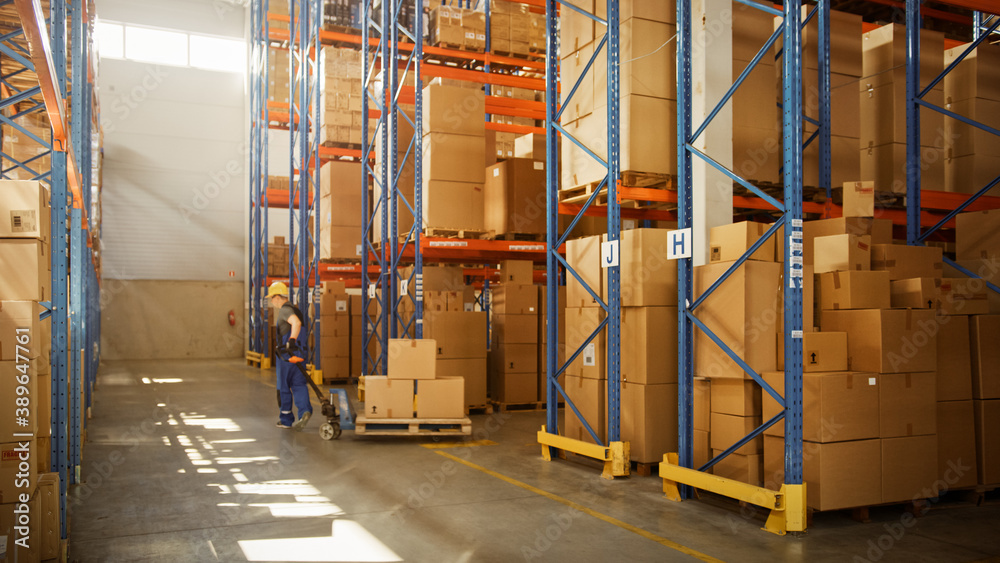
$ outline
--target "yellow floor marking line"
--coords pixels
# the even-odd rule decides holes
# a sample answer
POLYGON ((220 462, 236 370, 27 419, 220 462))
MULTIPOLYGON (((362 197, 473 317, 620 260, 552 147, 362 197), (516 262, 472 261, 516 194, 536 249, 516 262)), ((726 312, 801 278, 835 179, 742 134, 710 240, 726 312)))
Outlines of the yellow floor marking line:
POLYGON ((433 450, 443 449, 488 446, 493 446, 498 444, 496 442, 489 440, 479 440, 475 441, 445 443, 427 444, 421 444, 422 447, 433 450))
POLYGON ((724 563, 722 560, 712 557, 650 532, 607 515, 593 510, 577 503, 554 494, 506 476, 443 451, 436 451, 436 453, 496 478, 570 507, 598 519, 626 530, 702 561, 724 563))

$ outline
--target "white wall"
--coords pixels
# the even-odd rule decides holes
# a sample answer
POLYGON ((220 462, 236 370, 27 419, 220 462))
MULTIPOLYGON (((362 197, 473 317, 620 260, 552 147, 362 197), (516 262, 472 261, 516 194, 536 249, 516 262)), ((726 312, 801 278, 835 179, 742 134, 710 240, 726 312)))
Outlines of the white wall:
MULTIPOLYGON (((117 279, 241 281, 244 277, 248 158, 246 154, 248 113, 244 73, 228 73, 102 58, 98 83, 105 134, 103 209, 104 277, 117 279)), ((220 36, 244 38, 247 10, 224 0, 98 0, 98 15, 100 19, 220 36)))

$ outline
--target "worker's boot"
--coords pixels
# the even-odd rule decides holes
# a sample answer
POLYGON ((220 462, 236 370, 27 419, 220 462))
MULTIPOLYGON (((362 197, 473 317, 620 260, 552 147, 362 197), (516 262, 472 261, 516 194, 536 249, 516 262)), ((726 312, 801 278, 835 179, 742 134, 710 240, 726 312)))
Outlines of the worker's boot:
POLYGON ((303 414, 300 419, 293 424, 292 428, 297 431, 303 430, 306 425, 311 417, 312 412, 308 411, 303 414))

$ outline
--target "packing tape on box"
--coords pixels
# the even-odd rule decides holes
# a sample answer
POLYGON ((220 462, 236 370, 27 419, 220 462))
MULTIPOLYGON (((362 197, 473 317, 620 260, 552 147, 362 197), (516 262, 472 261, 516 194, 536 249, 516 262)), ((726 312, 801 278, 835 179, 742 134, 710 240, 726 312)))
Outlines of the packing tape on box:
POLYGON ((909 422, 908 422, 906 426, 907 427, 906 434, 908 436, 913 436, 913 424, 909 422))
POLYGON ((853 389, 853 383, 854 375, 852 374, 847 374, 847 389, 853 389))
POLYGON ((841 275, 839 271, 835 271, 833 276, 834 280, 834 288, 838 290, 841 288, 841 275))
POLYGON ((905 322, 905 330, 909 331, 912 330, 912 309, 906 309, 905 322))

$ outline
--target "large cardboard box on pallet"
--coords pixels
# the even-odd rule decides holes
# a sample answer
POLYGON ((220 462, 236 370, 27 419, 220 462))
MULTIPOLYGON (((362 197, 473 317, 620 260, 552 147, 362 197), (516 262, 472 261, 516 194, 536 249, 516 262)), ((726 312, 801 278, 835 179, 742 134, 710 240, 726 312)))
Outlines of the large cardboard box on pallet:
POLYGON ((461 418, 465 416, 465 405, 464 378, 460 377, 444 378, 438 378, 431 380, 422 380, 417 383, 416 400, 416 418, 441 418, 445 419, 454 418, 461 418))
MULTIPOLYGON (((853 372, 803 373, 803 440, 821 443, 879 438, 879 399, 880 395, 879 376, 873 373, 853 372)), ((763 374, 765 381, 780 394, 784 395, 784 372, 768 372, 763 374)), ((776 415, 781 409, 776 401, 768 394, 763 395, 763 417, 766 421, 776 415)), ((764 431, 767 436, 784 436, 784 424, 779 422, 764 431)))
POLYGON ((919 372, 917 373, 884 373, 879 376, 881 389, 879 405, 879 425, 881 438, 888 438, 936 434, 937 424, 935 413, 936 391, 936 377, 934 372, 919 372))
POLYGON ((519 372, 505 371, 495 374, 491 386, 491 398, 497 402, 511 404, 532 403, 538 401, 538 376, 536 370, 528 372, 519 372))
POLYGON ((974 399, 1000 399, 1000 350, 996 345, 995 338, 1000 332, 1000 315, 982 315, 970 317, 970 331, 972 374, 972 394, 974 399))
POLYGON ((1000 400, 973 400, 976 432, 976 443, 979 484, 990 485, 1000 484, 1000 430, 1000 400))
POLYGON ((539 308, 539 286, 531 285, 505 284, 492 288, 490 304, 493 316, 520 315, 528 315, 537 316, 539 308))
MULTIPOLYGON (((945 93, 948 103, 976 98, 981 98, 991 100, 1000 100, 1000 47, 983 42, 946 76, 944 85, 945 93)), ((944 51, 944 65, 950 64, 967 50, 970 44, 964 44, 944 51)))
POLYGON ((973 486, 977 484, 977 472, 969 469, 977 458, 974 408, 972 400, 938 402, 936 412, 937 416, 938 458, 938 478, 952 490, 973 486))
POLYGON ((410 379, 393 379, 383 376, 366 376, 365 381, 365 418, 413 418, 414 408, 414 381, 410 379))
MULTIPOLYGON (((711 417, 711 445, 713 450, 724 451, 735 444, 762 424, 762 415, 738 416, 712 412, 711 417)), ((763 450, 763 439, 761 434, 734 452, 743 455, 760 454, 763 450)))
MULTIPOLYGON (((663 229, 640 228, 626 230, 621 233, 619 241, 619 261, 621 301, 622 307, 676 306, 677 260, 668 260, 669 230, 663 229)), ((596 246, 596 253, 589 244, 587 259, 596 258, 596 268, 602 277, 600 294, 606 303, 609 298, 608 291, 607 270, 600 267, 600 246, 596 246)), ((606 242, 607 236, 602 234, 601 241, 606 242)), ((567 305, 576 306, 571 300, 567 305)))
MULTIPOLYGON (((782 265, 775 263, 748 261, 701 304, 699 317, 702 322, 747 362, 756 372, 773 371, 776 365, 776 339, 778 312, 780 305, 779 281, 782 265)), ((750 378, 740 367, 700 330, 696 330, 694 344, 695 375, 712 377, 750 378)), ((733 263, 723 262, 694 268, 694 293, 698 297, 719 278, 733 263)))
POLYGON ((482 182, 459 182, 436 180, 428 180, 424 182, 423 219, 424 228, 448 230, 462 230, 481 231, 486 230, 484 214, 485 204, 485 192, 482 182))
MULTIPOLYGON (((743 454, 733 453, 718 462, 712 467, 712 473, 717 476, 758 486, 763 483, 763 454, 743 454)), ((712 448, 712 457, 720 456, 724 450, 712 448)))
POLYGON ((710 386, 711 402, 711 412, 736 416, 760 416, 762 412, 761 407, 762 389, 755 381, 734 379, 715 379, 710 386))
POLYGON ((511 344, 523 344, 538 345, 538 315, 495 315, 493 319, 494 344, 501 347, 511 344))
POLYGON ((907 502, 916 499, 934 498, 938 494, 934 490, 937 477, 938 460, 937 447, 937 435, 933 435, 887 438, 881 439, 882 461, 882 503, 907 502))
MULTIPOLYGON (((809 508, 822 511, 873 505, 882 502, 882 456, 880 439, 824 443, 803 442, 803 481, 806 485, 806 503, 809 508)), ((784 480, 784 438, 765 436, 765 477, 769 487, 778 488, 784 480)))
POLYGON ((428 379, 434 379, 436 375, 437 343, 431 339, 414 340, 408 339, 390 339, 388 343, 388 377, 392 379, 407 379, 411 380, 428 379))
POLYGON ((449 311, 425 314, 424 323, 424 337, 435 341, 437 346, 437 359, 486 358, 487 348, 486 312, 460 312, 449 311))
POLYGON ((423 178, 425 182, 436 180, 458 182, 482 183, 485 179, 485 137, 431 132, 423 137, 423 178))
POLYGON ((937 364, 936 337, 939 328, 932 310, 884 310, 866 309, 845 311, 822 311, 821 330, 846 332, 850 335, 858 334, 866 336, 848 339, 849 369, 879 373, 901 373, 934 370, 937 364))
POLYGON ((540 235, 546 233, 545 168, 545 160, 513 158, 495 164, 486 169, 485 196, 486 207, 485 226, 497 234, 516 233, 540 235))
POLYGON ((647 385, 677 383, 677 319, 678 309, 674 307, 623 307, 621 313, 621 381, 647 385))
POLYGON ((51 260, 49 243, 35 239, 0 239, 0 263, 5 264, 8 269, 4 276, 0 276, 0 300, 17 300, 46 301, 51 299, 51 260))
POLYGON ((660 463, 665 453, 677 451, 677 422, 678 388, 677 383, 648 385, 623 382, 621 388, 621 440, 630 442, 630 460, 642 463, 660 463))
POLYGON ((49 205, 49 191, 42 182, 25 180, 0 180, 0 190, 4 195, 0 202, 0 238, 36 238, 46 242, 50 241, 51 222, 51 209, 49 205))
MULTIPOLYGON (((664 99, 676 99, 676 62, 675 47, 670 40, 677 32, 674 24, 640 18, 621 18, 620 23, 621 40, 619 73, 620 79, 620 97, 625 98, 632 94, 664 99)), ((607 104, 607 52, 602 49, 595 61, 589 76, 593 82, 594 111, 605 111, 607 104)))
POLYGON ((604 316, 603 309, 588 307, 581 308, 567 307, 565 315, 565 325, 564 330, 566 345, 567 357, 575 354, 577 350, 584 349, 566 369, 567 374, 590 379, 606 379, 606 330, 602 330, 584 347, 584 343, 599 325, 604 316))
POLYGON ((437 132, 443 133, 481 137, 485 136, 485 97, 482 89, 477 89, 446 85, 438 83, 432 83, 423 88, 423 135, 437 132))
POLYGON ((972 399, 972 370, 970 336, 970 318, 965 316, 937 317, 942 324, 937 336, 937 350, 938 360, 936 397, 938 401, 959 401, 972 399))
MULTIPOLYGON (((602 295, 604 276, 600 263, 601 249, 601 235, 581 238, 566 241, 567 262, 596 295, 602 295)), ((566 275, 567 307, 575 308, 584 307, 598 307, 597 302, 573 274, 566 275)))

